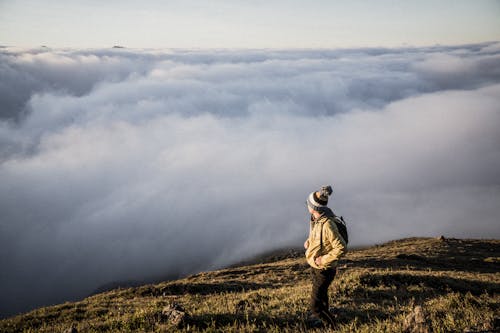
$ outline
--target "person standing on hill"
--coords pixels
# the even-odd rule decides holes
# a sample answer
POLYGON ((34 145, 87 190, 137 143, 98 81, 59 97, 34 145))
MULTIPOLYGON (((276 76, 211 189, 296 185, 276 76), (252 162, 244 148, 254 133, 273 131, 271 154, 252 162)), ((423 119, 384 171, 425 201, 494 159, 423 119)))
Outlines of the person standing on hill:
POLYGON ((342 238, 334 221, 335 216, 331 209, 327 207, 328 199, 332 192, 331 186, 324 186, 318 191, 312 192, 307 198, 306 202, 308 210, 311 215, 310 220, 310 231, 308 239, 304 242, 306 260, 311 267, 312 287, 311 298, 310 303, 312 315, 310 319, 310 323, 315 326, 320 325, 324 323, 331 326, 335 325, 335 321, 329 310, 328 297, 328 289, 336 274, 336 267, 339 260, 346 251, 346 241, 342 238))

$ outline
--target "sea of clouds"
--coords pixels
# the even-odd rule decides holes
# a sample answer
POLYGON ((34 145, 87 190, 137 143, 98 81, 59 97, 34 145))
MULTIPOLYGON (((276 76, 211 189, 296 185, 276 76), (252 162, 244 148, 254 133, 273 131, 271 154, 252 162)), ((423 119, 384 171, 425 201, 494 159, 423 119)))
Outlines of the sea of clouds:
POLYGON ((500 43, 479 44, 420 48, 312 50, 156 50, 110 49, 86 50, 0 48, 0 316, 9 315, 43 305, 83 297, 109 281, 140 280, 155 276, 178 276, 224 266, 262 252, 278 248, 301 246, 309 230, 305 196, 327 183, 335 188, 329 206, 347 218, 352 245, 372 244, 406 236, 500 237, 498 206, 500 202, 500 43))

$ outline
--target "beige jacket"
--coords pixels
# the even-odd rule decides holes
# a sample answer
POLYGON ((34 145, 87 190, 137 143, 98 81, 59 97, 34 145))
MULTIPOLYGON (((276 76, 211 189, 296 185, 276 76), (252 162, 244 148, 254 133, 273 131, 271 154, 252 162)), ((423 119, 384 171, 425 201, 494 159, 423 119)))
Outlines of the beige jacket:
POLYGON ((325 269, 335 267, 338 261, 346 251, 346 243, 340 235, 332 217, 326 216, 330 214, 323 214, 311 222, 310 232, 308 240, 308 247, 305 253, 306 258, 309 265, 314 268, 321 269, 325 269), (315 259, 321 255, 321 266, 319 266, 315 263, 315 259), (321 244, 321 232, 322 234, 322 247, 321 244))

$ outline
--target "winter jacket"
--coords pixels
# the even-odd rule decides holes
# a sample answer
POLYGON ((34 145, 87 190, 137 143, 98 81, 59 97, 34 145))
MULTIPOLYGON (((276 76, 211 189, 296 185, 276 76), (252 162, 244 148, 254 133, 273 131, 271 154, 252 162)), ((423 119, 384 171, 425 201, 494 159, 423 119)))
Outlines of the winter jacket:
POLYGON ((346 251, 346 243, 340 235, 333 219, 334 215, 332 211, 329 209, 315 220, 311 218, 310 232, 308 240, 309 241, 309 245, 305 253, 306 258, 309 265, 314 268, 321 269, 325 269, 335 267, 339 259, 346 251), (321 255, 322 264, 319 266, 315 263, 315 259, 321 255))

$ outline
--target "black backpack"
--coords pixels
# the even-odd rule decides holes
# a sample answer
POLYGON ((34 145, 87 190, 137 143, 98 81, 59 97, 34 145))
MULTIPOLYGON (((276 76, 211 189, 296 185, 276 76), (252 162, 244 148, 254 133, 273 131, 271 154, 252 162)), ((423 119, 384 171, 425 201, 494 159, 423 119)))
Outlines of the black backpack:
POLYGON ((348 234, 346 224, 342 215, 340 218, 336 216, 334 216, 333 220, 341 236, 344 240, 347 246, 348 242, 348 234))
POLYGON ((339 217, 335 215, 331 209, 327 208, 324 210, 324 214, 329 217, 333 220, 341 236, 347 245, 348 243, 348 234, 346 224, 344 219, 342 215, 339 217))

